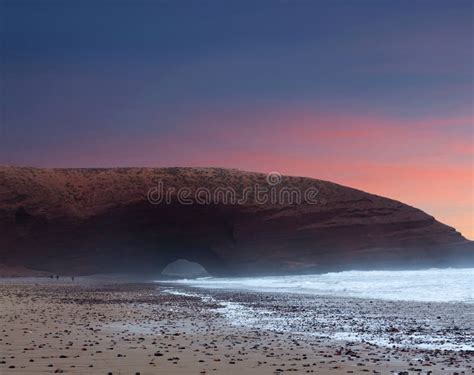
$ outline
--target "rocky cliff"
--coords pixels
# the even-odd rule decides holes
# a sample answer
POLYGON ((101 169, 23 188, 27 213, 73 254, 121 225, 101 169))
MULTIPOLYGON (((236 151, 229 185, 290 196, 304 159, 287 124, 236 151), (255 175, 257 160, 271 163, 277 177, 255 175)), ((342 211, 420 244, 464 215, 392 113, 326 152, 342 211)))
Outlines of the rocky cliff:
POLYGON ((443 266, 473 264, 473 245, 452 228, 441 223, 422 211, 399 202, 329 182, 301 177, 290 177, 212 168, 49 169, 0 167, 0 263, 65 274, 83 274, 113 272, 138 272, 158 275, 167 264, 181 258, 201 263, 211 273, 217 275, 266 274, 297 272, 320 272, 332 270, 443 266))

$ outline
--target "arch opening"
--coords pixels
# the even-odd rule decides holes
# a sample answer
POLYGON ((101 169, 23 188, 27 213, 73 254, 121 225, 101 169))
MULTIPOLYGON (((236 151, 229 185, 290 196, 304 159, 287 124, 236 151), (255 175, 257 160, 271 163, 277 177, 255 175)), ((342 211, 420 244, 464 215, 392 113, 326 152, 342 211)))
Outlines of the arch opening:
POLYGON ((211 276, 209 272, 200 264, 196 262, 193 262, 183 258, 180 258, 170 263, 161 271, 161 275, 170 278, 192 278, 207 277, 211 276))

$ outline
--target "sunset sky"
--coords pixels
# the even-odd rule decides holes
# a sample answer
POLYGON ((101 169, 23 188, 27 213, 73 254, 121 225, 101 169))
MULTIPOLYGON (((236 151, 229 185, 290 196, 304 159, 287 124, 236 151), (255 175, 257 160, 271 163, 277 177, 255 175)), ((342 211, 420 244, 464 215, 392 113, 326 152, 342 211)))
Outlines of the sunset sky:
POLYGON ((0 4, 1 39, 0 126, 0 165, 49 167, 182 166, 217 166, 313 177, 328 180, 403 201, 424 210, 474 240, 474 230, 473 2, 456 0, 436 1, 295 0, 213 1, 158 0, 154 1, 20 1, 4 0, 0 4))

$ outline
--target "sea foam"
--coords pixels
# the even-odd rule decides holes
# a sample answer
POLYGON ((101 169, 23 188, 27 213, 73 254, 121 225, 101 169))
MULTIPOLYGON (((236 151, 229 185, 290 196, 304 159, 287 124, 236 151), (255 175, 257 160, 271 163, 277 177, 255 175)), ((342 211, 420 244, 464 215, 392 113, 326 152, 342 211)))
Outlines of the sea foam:
POLYGON ((244 290, 257 292, 286 293, 299 293, 326 296, 348 297, 402 301, 441 302, 459 302, 474 303, 474 268, 465 268, 463 269, 437 269, 398 271, 349 271, 312 275, 302 275, 232 278, 208 278, 181 280, 173 281, 173 283, 182 284, 194 287, 212 289, 244 290))

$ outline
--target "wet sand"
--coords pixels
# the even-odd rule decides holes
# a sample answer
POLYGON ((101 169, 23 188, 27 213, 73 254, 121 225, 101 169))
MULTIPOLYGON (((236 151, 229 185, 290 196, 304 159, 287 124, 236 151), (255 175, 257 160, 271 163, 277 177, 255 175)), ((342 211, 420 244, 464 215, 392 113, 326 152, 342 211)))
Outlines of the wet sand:
POLYGON ((466 342, 471 334, 468 327, 473 312, 469 306, 444 304, 437 306, 313 297, 311 301, 299 296, 296 300, 277 295, 222 292, 207 295, 212 297, 201 298, 192 291, 183 294, 171 286, 151 283, 130 283, 81 279, 74 281, 40 279, 20 280, 0 280, 0 374, 48 374, 52 373, 97 374, 270 374, 290 373, 341 374, 472 374, 473 352, 460 350, 435 350, 397 345, 397 338, 419 324, 413 316, 420 315, 420 321, 426 321, 432 311, 439 315, 440 324, 433 330, 459 343, 466 342), (393 335, 393 347, 364 342, 350 342, 330 333, 340 331, 336 326, 345 324, 374 336, 374 318, 386 335, 393 335), (283 322, 296 314, 307 318, 287 320, 293 322, 285 329, 269 325, 267 317, 277 312, 283 322), (389 314, 385 320, 380 321, 380 315, 389 314), (241 322, 244 313, 246 323, 241 322), (457 324, 447 324, 452 320, 457 324))

